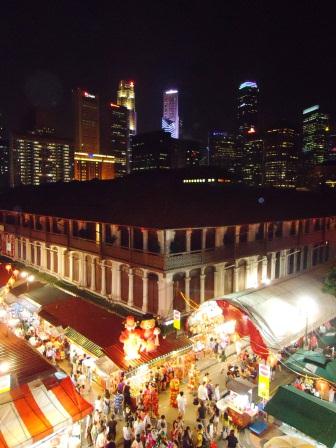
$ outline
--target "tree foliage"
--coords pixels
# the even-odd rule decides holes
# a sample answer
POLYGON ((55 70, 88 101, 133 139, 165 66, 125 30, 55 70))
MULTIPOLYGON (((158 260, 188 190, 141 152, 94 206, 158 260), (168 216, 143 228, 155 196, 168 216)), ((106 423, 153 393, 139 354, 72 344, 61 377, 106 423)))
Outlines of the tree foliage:
POLYGON ((335 296, 336 296, 336 267, 333 267, 326 278, 325 279, 323 289, 324 292, 331 294, 335 296))

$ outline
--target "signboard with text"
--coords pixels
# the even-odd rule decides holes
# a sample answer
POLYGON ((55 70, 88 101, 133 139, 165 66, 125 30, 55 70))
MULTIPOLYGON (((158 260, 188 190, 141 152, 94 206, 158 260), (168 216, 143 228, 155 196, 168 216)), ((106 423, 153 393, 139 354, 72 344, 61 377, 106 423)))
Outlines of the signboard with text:
POLYGON ((181 313, 177 310, 173 310, 173 327, 178 330, 180 330, 181 326, 181 313))
POLYGON ((269 365, 259 364, 259 368, 258 389, 258 396, 261 398, 265 399, 269 399, 270 388, 271 370, 270 366, 269 365))

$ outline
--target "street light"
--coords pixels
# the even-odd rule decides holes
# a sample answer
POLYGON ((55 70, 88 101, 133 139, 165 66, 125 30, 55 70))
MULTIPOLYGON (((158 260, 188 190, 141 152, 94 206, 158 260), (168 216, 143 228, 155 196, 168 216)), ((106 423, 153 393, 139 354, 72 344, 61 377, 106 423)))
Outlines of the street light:
POLYGON ((26 271, 22 271, 20 275, 21 278, 26 279, 28 277, 28 273, 26 271))
POLYGON ((27 279, 27 282, 31 283, 35 280, 35 276, 33 275, 29 275, 27 279))

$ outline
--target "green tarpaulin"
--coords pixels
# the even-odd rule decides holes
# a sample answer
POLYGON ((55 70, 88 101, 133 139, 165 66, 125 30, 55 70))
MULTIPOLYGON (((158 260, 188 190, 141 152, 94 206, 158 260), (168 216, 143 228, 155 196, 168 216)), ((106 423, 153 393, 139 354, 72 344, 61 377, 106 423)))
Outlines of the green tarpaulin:
POLYGON ((287 359, 284 364, 290 369, 301 374, 305 374, 309 375, 312 374, 318 377, 321 377, 327 380, 327 381, 336 382, 336 360, 328 361, 323 354, 317 353, 313 351, 298 350, 298 351, 287 359))
POLYGON ((281 386, 275 395, 266 405, 265 411, 277 419, 295 428, 308 436, 330 448, 334 446, 336 442, 336 405, 322 400, 307 393, 299 390, 292 386, 281 386))

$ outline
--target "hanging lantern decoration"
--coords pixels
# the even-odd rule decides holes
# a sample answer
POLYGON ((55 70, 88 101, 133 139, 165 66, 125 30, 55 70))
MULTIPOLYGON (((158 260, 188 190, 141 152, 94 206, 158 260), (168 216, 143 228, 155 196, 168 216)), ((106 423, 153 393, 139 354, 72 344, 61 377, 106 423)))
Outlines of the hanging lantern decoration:
POLYGON ((8 273, 12 270, 12 268, 11 264, 6 264, 5 269, 6 269, 8 273))
POLYGON ((16 268, 13 272, 14 277, 17 278, 19 274, 19 270, 17 269, 16 268))

